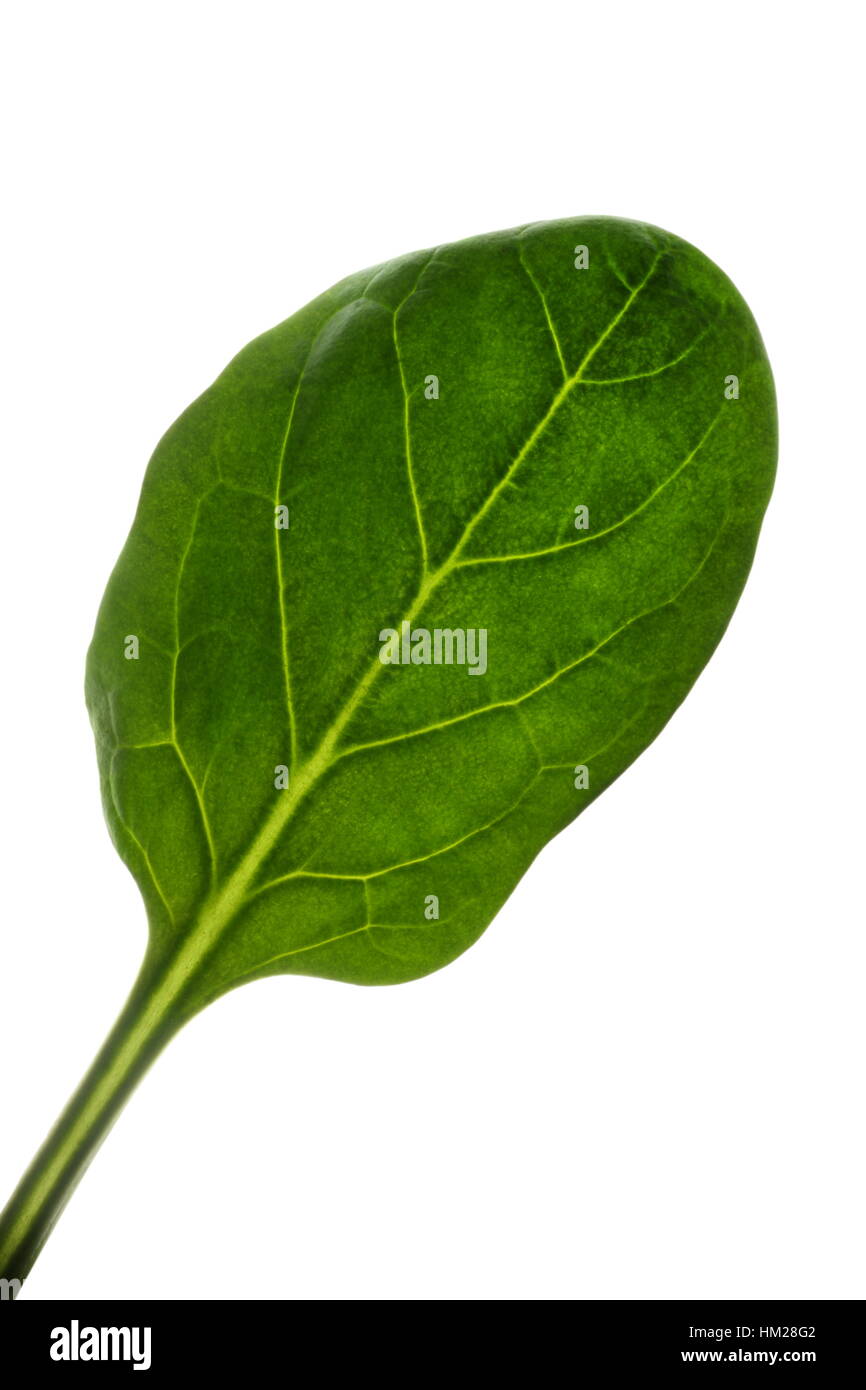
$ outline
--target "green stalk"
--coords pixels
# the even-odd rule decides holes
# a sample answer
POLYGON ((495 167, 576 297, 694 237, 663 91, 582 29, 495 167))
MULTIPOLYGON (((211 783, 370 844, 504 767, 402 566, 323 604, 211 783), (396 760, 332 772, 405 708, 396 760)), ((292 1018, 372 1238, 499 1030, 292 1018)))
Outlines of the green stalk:
MULTIPOLYGON (((25 1174, 0 1217, 0 1279, 24 1281, 81 1177, 123 1106, 148 1067, 182 1024, 208 1001, 207 995, 195 998, 195 976, 241 908, 257 872, 280 833, 327 763, 340 729, 349 717, 348 712, 295 777, 291 789, 265 822, 250 849, 219 890, 212 893, 170 956, 154 961, 148 953, 128 1001, 87 1074, 25 1174)), ((376 676, 377 659, 365 678, 368 686, 376 676)))
POLYGON ((253 844, 219 891, 212 893, 171 954, 156 961, 148 951, 138 978, 123 1010, 96 1059, 0 1215, 0 1279, 24 1281, 77 1184, 135 1086, 161 1050, 187 1020, 208 1001, 207 995, 195 998, 195 976, 241 908, 258 869, 283 828, 327 762, 331 746, 327 741, 299 772, 287 794, 262 827, 253 844))
MULTIPOLYGON (((176 1033, 186 1017, 172 1008, 177 998, 177 981, 171 968, 158 972, 147 957, 125 1006, 83 1080, 24 1175, 0 1217, 0 1278, 23 1283, 70 1197, 135 1086, 167 1042, 176 1033)), ((12 1284, 13 1297, 19 1291, 12 1284)))

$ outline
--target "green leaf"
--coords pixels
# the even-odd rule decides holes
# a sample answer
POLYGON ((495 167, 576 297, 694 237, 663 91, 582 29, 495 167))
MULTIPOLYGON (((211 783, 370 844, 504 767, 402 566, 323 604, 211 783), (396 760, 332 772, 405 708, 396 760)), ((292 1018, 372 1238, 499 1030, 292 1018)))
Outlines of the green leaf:
POLYGON ((755 323, 733 286, 705 257, 675 238, 639 224, 592 218, 530 227, 419 253, 349 279, 243 351, 162 440, 148 471, 134 527, 107 590, 89 659, 87 685, 110 828, 147 901, 157 951, 192 942, 190 1000, 201 1003, 240 981, 283 970, 375 984, 407 980, 445 964, 478 938, 542 845, 584 809, 654 737, 685 694, 721 636, 746 576, 773 473, 775 430, 771 377, 755 323), (380 631, 427 630, 486 631, 486 665, 382 664, 380 631), (124 658, 127 635, 139 637, 139 659, 124 658), (725 397, 728 377, 738 377, 739 397, 725 397), (276 788, 276 767, 288 768, 288 787, 276 788))
POLYGON ((146 901, 151 937, 138 1002, 100 1065, 115 1087, 187 1017, 235 984, 283 971, 369 984, 405 982, 448 963, 478 938, 543 845, 590 804, 654 738, 686 694, 721 637, 745 582, 774 473, 776 430, 772 376, 755 322, 730 280, 698 250, 647 225, 595 217, 530 226, 410 255, 349 278, 246 348, 162 438, 148 469, 134 525, 106 591, 88 660, 87 688, 109 828, 146 901))

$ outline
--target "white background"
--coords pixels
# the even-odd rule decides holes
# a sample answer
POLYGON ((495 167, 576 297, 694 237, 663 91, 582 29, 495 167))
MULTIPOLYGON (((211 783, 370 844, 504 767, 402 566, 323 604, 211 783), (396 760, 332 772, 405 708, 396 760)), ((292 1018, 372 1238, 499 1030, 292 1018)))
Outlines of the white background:
POLYGON ((632 769, 543 854, 479 945, 446 970, 415 984, 376 991, 289 976, 241 989, 195 1020, 155 1065, 87 1174, 24 1289, 30 1298, 592 1299, 596 1298, 864 1297, 862 804, 863 265, 856 6, 836 3, 470 4, 85 3, 9 6, 3 28, 2 388, 3 908, 0 935, 0 1188, 10 1190, 106 1032, 136 971, 146 926, 137 891, 105 833, 81 688, 83 660, 102 589, 130 523, 145 464, 160 433, 242 345, 345 274, 411 249, 533 220, 602 212, 656 222, 700 246, 732 276, 757 315, 777 377, 782 439, 778 481, 750 582, 722 646, 674 721, 632 769))

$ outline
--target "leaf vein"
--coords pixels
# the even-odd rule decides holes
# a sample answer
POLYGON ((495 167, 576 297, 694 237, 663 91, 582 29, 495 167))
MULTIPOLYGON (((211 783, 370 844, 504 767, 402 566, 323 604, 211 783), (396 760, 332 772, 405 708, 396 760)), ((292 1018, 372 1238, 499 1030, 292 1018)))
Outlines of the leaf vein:
POLYGON ((693 461, 714 429, 722 413, 720 408, 695 446, 637 507, 614 523, 601 530, 573 540, 527 552, 520 552, 494 556, 473 556, 458 562, 456 568, 465 568, 494 563, 505 563, 536 558, 577 548, 612 534, 641 514, 693 461))
POLYGON ((655 377, 669 370, 683 361, 693 352, 710 331, 710 327, 708 323, 683 351, 657 368, 616 378, 605 378, 601 379, 585 377, 581 380, 583 385, 607 386, 655 377))
POLYGON ((585 354, 574 374, 566 379, 553 398, 546 412, 537 423, 505 471, 465 527, 443 568, 452 568, 471 536, 546 430, 573 389, 580 383, 589 364, 600 349, 624 318, 652 276, 663 254, 658 251, 644 277, 626 299, 618 311, 585 354))
POLYGON ((518 239, 517 244, 518 257, 520 264, 541 302, 545 317, 547 328, 554 345, 564 381, 568 380, 568 371, 562 347, 555 326, 546 296, 531 268, 525 258, 523 250, 524 243, 518 239))
POLYGON ((708 560, 726 523, 727 513, 708 550, 698 566, 689 578, 673 596, 635 615, 617 627, 587 652, 557 670, 523 694, 506 700, 494 701, 446 720, 436 722, 427 726, 381 739, 350 745, 338 755, 337 761, 374 748, 402 742, 447 728, 485 714, 497 709, 518 707, 563 676, 594 657, 620 635, 635 624, 675 603, 695 580, 708 560))
POLYGON ((193 774, 179 740, 177 729, 176 710, 178 661, 182 649, 180 638, 180 594, 188 559, 196 537, 203 503, 215 489, 211 488, 197 500, 187 543, 181 558, 174 594, 174 630, 175 648, 172 658, 170 689, 170 740, 193 790, 206 839, 210 862, 211 882, 215 881, 217 873, 217 859, 215 843, 203 795, 193 774))
POLYGON ((392 312, 392 337, 398 369, 403 401, 403 408, 402 412, 405 460, 409 485, 417 526, 421 551, 422 576, 427 574, 429 567, 429 550, 414 471, 411 437, 410 418, 410 393, 408 389, 404 364, 399 342, 398 327, 398 318, 401 311, 417 290, 436 254, 435 249, 424 263, 412 288, 392 312))

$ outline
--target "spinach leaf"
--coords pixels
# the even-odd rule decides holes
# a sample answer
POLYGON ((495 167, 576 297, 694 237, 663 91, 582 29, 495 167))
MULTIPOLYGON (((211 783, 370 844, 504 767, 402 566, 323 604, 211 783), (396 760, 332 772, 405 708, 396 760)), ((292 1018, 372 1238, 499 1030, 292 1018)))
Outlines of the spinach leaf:
POLYGON ((480 935, 542 846, 583 810, 658 734, 719 642, 744 584, 772 483, 777 440, 772 379, 757 327, 735 288, 705 256, 675 237, 640 223, 594 218, 535 225, 410 255, 349 278, 243 350, 162 439, 148 468, 135 522, 104 596, 87 665, 87 690, 109 828, 146 901, 151 937, 141 976, 114 1032, 0 1222, 0 1270, 22 1279, 75 1181, 140 1073, 183 1021, 234 985, 282 971, 368 984, 405 982, 448 963, 480 935))

